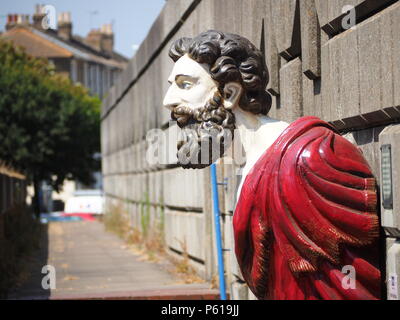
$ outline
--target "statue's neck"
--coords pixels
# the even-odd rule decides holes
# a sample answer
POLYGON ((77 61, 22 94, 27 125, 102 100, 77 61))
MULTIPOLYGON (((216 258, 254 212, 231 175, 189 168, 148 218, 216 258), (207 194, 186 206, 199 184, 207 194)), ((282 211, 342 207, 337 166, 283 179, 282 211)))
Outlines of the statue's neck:
POLYGON ((245 152, 246 162, 242 171, 242 177, 238 193, 240 196, 241 187, 246 176, 257 161, 262 155, 275 141, 282 132, 286 129, 289 124, 285 122, 277 120, 261 115, 257 115, 244 111, 239 108, 233 111, 235 115, 236 125, 239 135, 235 134, 235 139, 239 139, 240 144, 236 143, 234 145, 242 145, 245 152))

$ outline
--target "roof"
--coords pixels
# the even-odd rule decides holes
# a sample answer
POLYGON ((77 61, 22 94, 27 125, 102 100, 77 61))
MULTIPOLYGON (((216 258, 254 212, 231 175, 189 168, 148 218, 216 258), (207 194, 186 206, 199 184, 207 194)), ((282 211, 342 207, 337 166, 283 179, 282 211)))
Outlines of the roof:
POLYGON ((27 28, 25 27, 16 27, 3 34, 2 37, 8 40, 12 40, 14 44, 25 48, 28 53, 33 56, 39 57, 54 58, 66 58, 74 56, 71 51, 48 40, 36 34, 27 28))
POLYGON ((120 54, 113 52, 109 55, 99 51, 85 44, 83 38, 76 36, 72 36, 70 40, 66 40, 58 36, 56 31, 52 30, 42 31, 30 26, 17 26, 4 33, 2 37, 12 41, 17 45, 24 47, 27 53, 37 57, 56 58, 66 58, 75 57, 82 60, 95 62, 101 64, 122 69, 124 68, 128 60, 120 54))

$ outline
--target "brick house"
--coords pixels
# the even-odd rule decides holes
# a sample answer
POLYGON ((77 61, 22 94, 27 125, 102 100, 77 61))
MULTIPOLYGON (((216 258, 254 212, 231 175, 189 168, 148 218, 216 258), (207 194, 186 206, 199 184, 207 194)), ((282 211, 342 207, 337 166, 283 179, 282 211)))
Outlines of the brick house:
POLYGON ((9 14, 7 17, 6 31, 1 35, 2 38, 13 41, 16 45, 24 47, 27 53, 33 56, 46 58, 55 65, 56 71, 70 77, 75 82, 79 82, 90 89, 91 93, 97 94, 101 99, 113 84, 117 76, 125 68, 128 59, 114 51, 114 36, 111 24, 105 24, 99 29, 92 29, 85 38, 72 34, 72 25, 71 16, 69 12, 63 12, 58 15, 58 26, 57 30, 49 29, 44 29, 42 22, 45 17, 42 6, 36 5, 36 12, 33 16, 31 21, 29 15, 15 14, 9 14))
MULTIPOLYGON (((12 41, 16 45, 23 47, 27 53, 35 57, 47 58, 54 66, 57 72, 71 78, 73 82, 80 83, 89 89, 91 94, 97 95, 102 99, 112 86, 118 76, 126 66, 128 59, 114 51, 114 36, 111 24, 105 24, 99 29, 92 29, 86 37, 77 36, 73 34, 73 25, 70 12, 58 13, 57 29, 46 28, 43 22, 46 17, 43 5, 36 5, 36 10, 32 17, 26 14, 8 14, 4 33, 0 34, 1 38, 12 41)), ((90 186, 84 186, 74 181, 65 181, 62 192, 56 193, 48 186, 43 184, 42 191, 44 208, 51 211, 53 207, 53 200, 61 200, 65 202, 78 189, 102 189, 102 177, 100 172, 94 173, 96 183, 90 186)), ((29 186, 28 195, 33 196, 33 192, 29 186)))

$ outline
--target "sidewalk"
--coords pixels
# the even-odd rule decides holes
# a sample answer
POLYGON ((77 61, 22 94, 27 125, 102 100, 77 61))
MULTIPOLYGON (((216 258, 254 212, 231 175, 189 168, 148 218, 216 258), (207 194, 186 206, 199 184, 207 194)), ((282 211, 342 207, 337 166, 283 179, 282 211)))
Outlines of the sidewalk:
POLYGON ((129 249, 120 238, 105 231, 103 224, 97 221, 91 222, 51 222, 48 226, 48 233, 44 238, 41 250, 29 264, 29 273, 26 281, 21 287, 9 295, 9 299, 175 299, 219 299, 218 290, 211 290, 208 284, 182 284, 178 278, 166 270, 164 265, 140 260, 139 256, 129 249), (41 273, 42 267, 47 264, 54 266, 56 270, 56 290, 44 290, 41 285, 42 278, 46 275, 41 273))

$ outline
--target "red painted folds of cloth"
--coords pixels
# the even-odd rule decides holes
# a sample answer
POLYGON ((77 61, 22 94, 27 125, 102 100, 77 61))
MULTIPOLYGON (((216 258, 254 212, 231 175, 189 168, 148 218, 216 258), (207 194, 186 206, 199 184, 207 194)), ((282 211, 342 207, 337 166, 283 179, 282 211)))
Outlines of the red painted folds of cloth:
POLYGON ((380 299, 380 273, 378 263, 379 220, 376 211, 376 182, 367 163, 359 149, 337 133, 329 124, 315 117, 303 117, 291 124, 261 157, 246 177, 234 215, 235 252, 243 277, 255 295, 260 299, 292 300, 315 299, 380 299))

